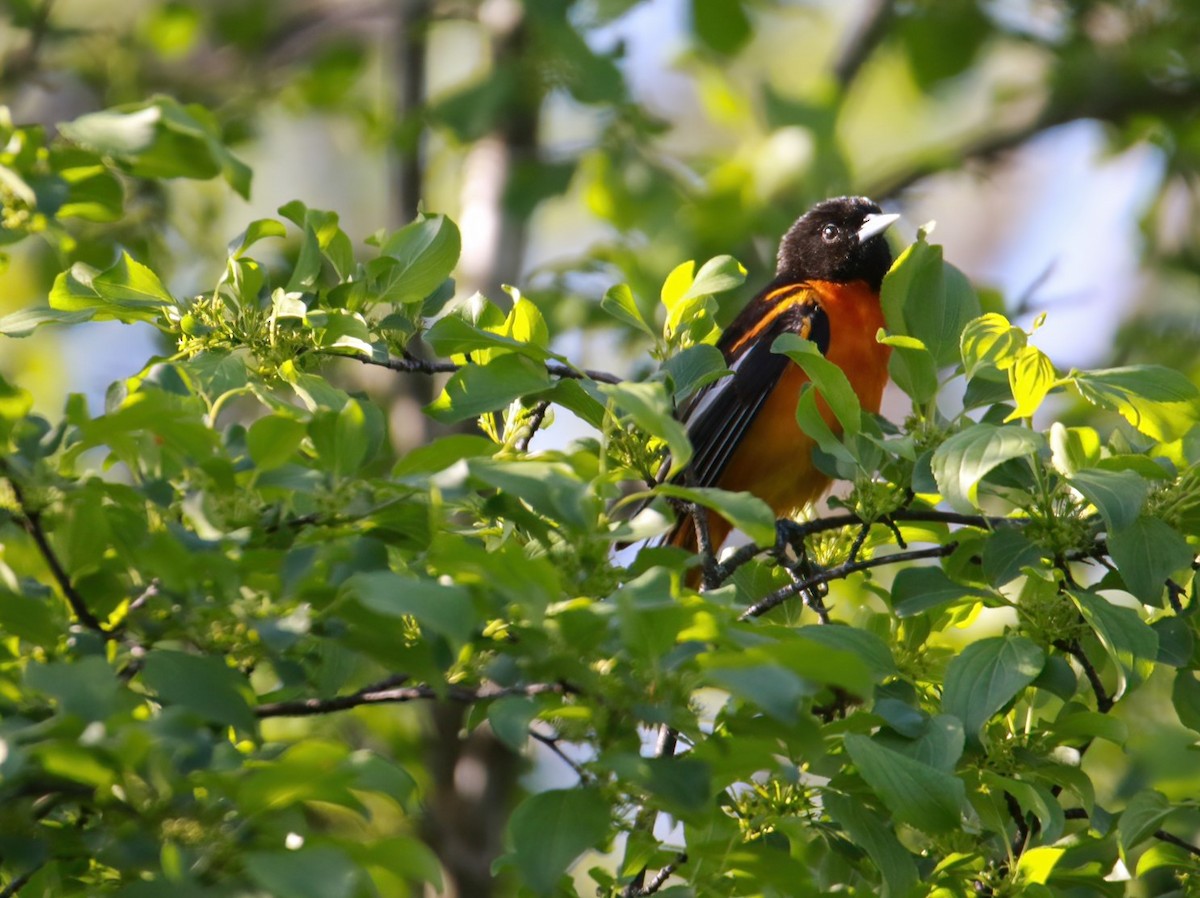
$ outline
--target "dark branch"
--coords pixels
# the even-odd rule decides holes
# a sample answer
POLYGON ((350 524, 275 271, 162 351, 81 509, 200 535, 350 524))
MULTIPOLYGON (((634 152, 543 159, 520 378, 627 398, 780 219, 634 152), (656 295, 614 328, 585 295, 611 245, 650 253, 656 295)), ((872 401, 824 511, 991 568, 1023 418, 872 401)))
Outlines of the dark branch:
POLYGON ((27 500, 22 487, 13 476, 8 465, 0 459, 0 470, 8 481, 21 513, 17 520, 33 540, 76 618, 83 625, 109 638, 114 638, 114 634, 103 626, 90 610, 85 599, 76 589, 49 541, 41 522, 40 511, 32 508, 27 500))
MULTIPOLYGON (((797 546, 810 535, 873 523, 883 524, 896 533, 898 524, 906 522, 917 523, 939 523, 972 527, 989 530, 1004 526, 1015 526, 1021 523, 1019 519, 969 514, 931 509, 901 509, 889 514, 885 520, 869 522, 852 513, 838 514, 803 522, 788 522, 789 538, 793 546, 797 546)), ((718 582, 723 582, 740 567, 758 555, 779 548, 747 544, 737 549, 717 566, 718 582)))
POLYGON ((645 896, 652 895, 658 892, 678 867, 687 861, 688 857, 686 852, 680 852, 672 861, 662 867, 659 871, 649 882, 633 891, 627 888, 624 894, 628 896, 645 896))
POLYGON ((24 873, 12 879, 0 892, 0 898, 11 898, 19 892, 45 864, 45 860, 38 863, 24 873))
POLYGON ((877 567, 908 561, 949 556, 958 547, 956 541, 927 549, 902 552, 846 563, 820 572, 775 591, 748 608, 739 616, 739 620, 746 620, 760 616, 799 594, 836 580, 843 579, 851 574, 877 567))
POLYGON ((1160 829, 1153 833, 1154 838, 1180 848, 1196 857, 1200 857, 1200 848, 1164 830, 1160 829))
POLYGON ((523 431, 514 443, 514 448, 521 452, 527 452, 531 440, 541 426, 550 407, 549 401, 543 400, 537 403, 531 411, 527 420, 523 425, 523 431))
POLYGON ((512 687, 504 687, 488 684, 473 688, 455 686, 439 688, 423 684, 411 686, 392 685, 407 682, 407 675, 398 675, 383 682, 363 689, 349 695, 326 698, 313 698, 262 704, 253 710, 257 718, 313 716, 337 712, 367 705, 410 702, 420 700, 445 699, 467 704, 508 696, 534 696, 548 694, 567 694, 573 691, 563 683, 538 683, 512 687))
MULTIPOLYGON (((446 361, 431 361, 411 356, 403 358, 390 357, 381 361, 364 355, 352 356, 363 364, 378 366, 401 372, 427 374, 454 373, 466 366, 446 361)), ((614 384, 621 382, 621 378, 607 372, 589 369, 579 369, 555 361, 546 361, 545 365, 547 372, 553 376, 562 378, 584 380, 588 379, 599 382, 614 384)), ((336 353, 328 353, 332 355, 341 355, 336 353)))
POLYGON ((833 77, 843 92, 850 86, 871 55, 886 36, 896 0, 872 0, 868 8, 852 27, 832 66, 833 77))
POLYGON ((572 769, 582 782, 587 783, 593 780, 592 775, 577 762, 564 752, 560 744, 561 740, 558 736, 554 736, 541 733, 531 727, 528 732, 530 737, 544 745, 572 769))
POLYGON ((1049 102, 1038 115, 1012 128, 970 136, 956 147, 930 148, 905 168, 865 186, 862 192, 880 201, 891 198, 921 180, 945 170, 961 168, 966 162, 991 160, 1022 145, 1038 134, 1060 125, 1089 118, 1116 123, 1136 114, 1185 112, 1194 107, 1196 85, 1187 84, 1164 89, 1147 80, 1140 85, 1123 90, 1099 91, 1082 103, 1076 98, 1049 102))
POLYGON ((1087 656, 1079 642, 1075 640, 1068 642, 1060 640, 1054 643, 1055 647, 1074 658, 1084 672, 1095 695, 1097 702, 1097 709, 1102 713, 1106 713, 1111 710, 1114 704, 1114 700, 1107 692, 1095 667, 1087 656))

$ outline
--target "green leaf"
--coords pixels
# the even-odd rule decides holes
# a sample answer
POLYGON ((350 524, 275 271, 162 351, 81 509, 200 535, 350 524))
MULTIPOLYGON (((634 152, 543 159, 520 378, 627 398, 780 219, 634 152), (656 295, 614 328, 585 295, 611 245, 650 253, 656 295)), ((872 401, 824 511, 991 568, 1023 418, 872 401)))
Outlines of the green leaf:
POLYGON ((249 197, 251 173, 249 168, 230 152, 221 139, 220 129, 211 113, 196 104, 183 105, 168 97, 159 96, 146 103, 127 105, 84 115, 71 122, 59 123, 59 131, 68 139, 120 162, 135 176, 145 178, 184 178, 207 179, 220 175, 243 197, 249 197))
POLYGON ((877 341, 892 348, 889 364, 889 372, 892 379, 915 403, 926 403, 936 395, 938 390, 938 378, 937 367, 931 354, 920 340, 906 335, 887 335, 882 329, 877 336, 877 341))
POLYGON ((391 476, 398 480, 434 473, 445 469, 461 459, 490 456, 497 451, 498 445, 486 437, 470 434, 454 434, 414 448, 404 455, 395 465, 391 476))
POLYGON ((796 635, 831 648, 851 653, 856 656, 869 668, 877 682, 899 673, 890 648, 884 640, 871 631, 847 625, 829 624, 831 625, 810 625, 801 627, 796 631, 796 635))
POLYGON ((1066 427, 1059 422, 1053 422, 1050 431, 1050 443, 1053 462, 1058 471, 1066 476, 1070 476, 1083 469, 1095 467, 1101 459, 1101 443, 1099 435, 1094 428, 1086 427, 1066 427))
POLYGON ((601 309, 620 321, 640 331, 653 338, 655 335, 653 330, 645 320, 635 301, 632 291, 627 284, 618 284, 607 290, 601 300, 600 305, 601 309))
POLYGON ((456 314, 450 314, 440 319, 430 327, 425 336, 426 341, 437 354, 445 356, 470 354, 495 349, 509 350, 526 356, 537 361, 543 361, 553 355, 540 346, 520 341, 510 336, 477 327, 456 314))
POLYGON ((746 269, 733 257, 725 255, 712 258, 703 264, 680 300, 683 301, 724 292, 738 287, 745 281, 746 269))
POLYGON ((1041 435, 1017 425, 996 426, 989 424, 977 423, 950 437, 935 450, 931 461, 932 471, 942 494, 954 509, 962 513, 970 513, 978 508, 977 491, 980 482, 991 470, 1011 459, 1031 456, 1043 446, 1044 439, 1041 435))
POLYGON ((1055 867, 1065 852, 1065 848, 1042 845, 1031 848, 1023 852, 1019 859, 1017 869, 1017 880, 1025 886, 1034 885, 1043 885, 1047 882, 1055 867))
POLYGON ((117 320, 127 323, 156 320, 164 307, 174 302, 154 273, 124 253, 120 260, 105 272, 99 272, 83 263, 75 263, 71 269, 58 275, 49 295, 49 304, 52 309, 67 313, 88 312, 98 320, 117 320))
POLYGON ((472 476, 520 500, 549 519, 585 532, 595 525, 598 508, 586 500, 586 485, 567 464, 536 461, 504 461, 480 458, 471 460, 468 465, 472 476))
POLYGON ((248 430, 246 439, 247 449, 251 458, 260 470, 270 470, 282 466, 293 458, 307 431, 305 423, 292 417, 283 415, 268 415, 254 422, 248 430))
POLYGON ((691 0, 692 29, 697 38, 710 49, 720 54, 728 56, 735 54, 745 46, 753 34, 752 25, 740 0, 691 0))
POLYGON ((92 309, 79 309, 71 312, 48 307, 29 307, 0 317, 0 334, 15 338, 27 337, 38 327, 44 324, 65 324, 69 325, 83 322, 91 319, 95 313, 92 309))
POLYGON ((609 756, 603 759, 612 770, 622 779, 636 784, 663 801, 669 808, 677 813, 686 814, 702 810, 712 798, 712 779, 710 769, 706 763, 682 756, 647 758, 633 754, 623 753, 609 756))
POLYGON ((149 308, 154 309, 173 304, 174 300, 154 272, 134 259, 127 253, 123 253, 117 263, 92 279, 92 287, 101 298, 124 308, 149 308))
POLYGON ((796 412, 796 420, 801 431, 813 440, 821 451, 831 456, 839 464, 838 471, 847 479, 853 478, 858 465, 858 459, 850 447, 837 436, 825 420, 817 400, 819 393, 810 383, 802 386, 796 412))
POLYGON ((802 698, 811 692, 811 687, 797 674, 771 663, 718 656, 705 671, 705 682, 726 690, 739 698, 752 704, 774 719, 785 724, 794 724, 798 719, 798 707, 802 698))
POLYGON ((239 258, 254 244, 265 238, 276 237, 280 238, 285 237, 287 232, 284 224, 275 219, 269 218, 261 218, 252 221, 243 231, 228 244, 229 255, 234 258, 239 258))
POLYGON ((1109 550, 1127 588, 1144 603, 1155 604, 1160 602, 1167 579, 1177 572, 1190 567, 1194 554, 1186 539, 1173 528, 1159 519, 1142 515, 1125 527, 1111 532, 1108 537, 1109 550))
POLYGON ((674 417, 673 410, 664 386, 660 383, 647 382, 643 383, 623 382, 619 384, 602 384, 597 388, 612 400, 621 412, 629 415, 641 430, 664 441, 672 455, 669 477, 682 470, 691 458, 692 450, 684 425, 674 417))
POLYGON ((992 598, 993 594, 985 590, 961 585, 950 579, 940 567, 925 566, 905 568, 896 574, 891 593, 892 607, 899 618, 908 618, 964 598, 992 598))
POLYGON ((523 751, 530 738, 530 725, 538 713, 538 705, 529 698, 518 696, 507 696, 490 703, 487 712, 488 722, 493 732, 501 741, 515 752, 523 751))
POLYGON ((421 301, 435 290, 450 275, 458 261, 461 250, 461 236, 456 224, 444 215, 434 215, 411 223, 390 236, 381 248, 381 254, 396 260, 400 266, 389 275, 395 281, 395 287, 388 290, 387 295, 392 302, 404 303, 421 301))
POLYGON ((597 847, 609 830, 609 803, 598 790, 589 787, 567 790, 551 790, 533 795, 523 801, 511 815, 507 829, 507 837, 512 849, 511 858, 526 885, 537 895, 549 895, 555 891, 559 882, 573 861, 588 848, 597 847))
POLYGON ((1044 651, 1027 638, 1011 635, 987 638, 970 644, 952 659, 946 671, 942 699, 942 710, 959 718, 963 723, 967 737, 974 744, 979 745, 983 727, 991 717, 1006 706, 1039 675, 1045 662, 1044 651))
POLYGON ((1172 693, 1172 702, 1181 724, 1191 730, 1200 733, 1200 681, 1194 671, 1185 669, 1180 669, 1176 671, 1172 693))
POLYGON ((962 781, 952 775, 925 765, 900 753, 876 744, 866 736, 851 734, 845 737, 844 742, 847 751, 863 778, 896 818, 930 834, 953 831, 960 827, 961 812, 965 805, 965 789, 962 781))
POLYGON ((429 580, 405 577, 390 571, 372 571, 353 574, 342 586, 340 594, 356 600, 369 609, 392 618, 411 616, 424 628, 445 637, 457 645, 467 643, 479 622, 466 587, 429 580))
POLYGON ((923 764, 948 773, 952 773, 963 753, 966 740, 963 724, 957 716, 942 714, 937 714, 923 721, 922 732, 914 739, 907 742, 898 742, 888 746, 923 764))
POLYGON ((655 488, 655 493, 693 502, 716 512, 760 545, 773 545, 775 540, 775 515, 769 506, 759 498, 747 492, 731 492, 715 488, 686 488, 676 484, 664 483, 655 488))
POLYGON ((853 435, 860 432, 862 412, 858 398, 845 373, 835 364, 824 357, 815 344, 792 333, 786 333, 779 336, 772 345, 772 352, 785 354, 803 369, 837 418, 845 434, 853 435))
MULTIPOLYGON (((1138 517, 1151 489, 1151 484, 1138 474, 1130 470, 1113 471, 1092 468, 1079 470, 1066 478, 1072 487, 1079 491, 1103 516, 1110 535, 1133 525, 1138 517)), ((1163 586, 1160 579, 1159 590, 1163 586)))
POLYGON ((999 528, 986 538, 982 552, 982 568, 985 579, 994 587, 998 588, 1010 582, 1021 574, 1023 568, 1028 566, 1039 567, 1044 551, 1025 536, 1021 529, 1014 527, 999 528))
MULTIPOLYGON (((53 662, 29 665, 24 679, 30 688, 55 698, 62 713, 76 716, 85 721, 103 721, 116 710, 119 684, 112 667, 102 658, 93 656, 81 659, 75 663, 53 662)), ((33 599, 14 597, 20 601, 32 603, 33 599)))
MULTIPOLYGON (((0 630, 45 649, 53 649, 62 634, 62 624, 46 600, 32 595, 19 595, 0 586, 0 630)), ((36 668, 32 665, 28 670, 32 672, 36 668)))
POLYGON ((382 442, 384 426, 381 412, 376 405, 349 398, 338 412, 320 410, 308 425, 308 433, 324 468, 339 477, 350 476, 374 456, 382 442))
POLYGON ((865 851, 880 873, 884 884, 883 895, 892 898, 904 896, 918 883, 919 875, 913 857, 902 845, 892 830, 874 813, 850 797, 826 790, 822 795, 823 807, 835 823, 842 827, 853 842, 865 851))
POLYGON ((1106 652, 1117 666, 1118 678, 1117 688, 1111 698, 1116 701, 1130 688, 1137 686, 1154 671, 1158 650, 1158 637, 1154 630, 1131 608, 1115 605, 1096 593, 1084 591, 1072 591, 1070 595, 1088 623, 1095 632, 1106 652))
POLYGON ((1123 859, 1128 859, 1130 851, 1152 836, 1175 809, 1163 794, 1155 790, 1145 789, 1132 797, 1121 814, 1117 824, 1118 845, 1123 859))
POLYGON ((352 898, 360 890, 362 874, 357 866, 345 852, 331 846, 316 845, 303 847, 295 851, 248 852, 243 859, 246 871, 254 882, 268 893, 279 898, 352 898))
POLYGON ((193 655, 177 651, 156 649, 147 654, 141 678, 164 704, 180 704, 206 720, 247 732, 255 732, 256 723, 247 700, 249 686, 244 676, 217 657, 193 655))
POLYGON ((1016 401, 1016 408, 1005 420, 1006 422, 1033 416, 1056 381, 1057 374, 1051 361, 1039 348, 1027 346, 1018 352, 1013 364, 1007 368, 1010 387, 1013 396, 1016 401))
POLYGON ((1165 442, 1180 437, 1200 419, 1200 391, 1187 377, 1178 371, 1155 365, 1138 365, 1090 372, 1073 372, 1072 379, 1080 394, 1091 403, 1115 410, 1139 431, 1157 440, 1165 442))
POLYGON ((1007 370, 1013 367, 1022 352, 1027 346, 1027 335, 1022 329, 1012 326, 1004 316, 996 313, 988 313, 967 323, 962 332, 960 343, 961 354, 965 373, 968 379, 974 378, 981 370, 991 367, 1001 370, 1007 370))
POLYGON ((672 393, 676 403, 708 384, 730 373, 730 369, 726 367, 724 356, 719 349, 710 344, 698 344, 690 347, 668 358, 662 365, 662 370, 670 376, 673 388, 672 393))
POLYGON ((979 300, 966 277, 956 268, 943 261, 942 247, 929 244, 922 237, 899 255, 883 283, 881 299, 888 332, 917 338, 929 350, 938 368, 956 364, 960 355, 960 338, 967 324, 981 313, 979 300))
POLYGON ((441 423, 457 423, 504 407, 514 400, 550 388, 552 381, 544 366, 525 357, 511 353, 496 357, 484 365, 467 365, 453 375, 438 398, 425 408, 426 413, 441 423))

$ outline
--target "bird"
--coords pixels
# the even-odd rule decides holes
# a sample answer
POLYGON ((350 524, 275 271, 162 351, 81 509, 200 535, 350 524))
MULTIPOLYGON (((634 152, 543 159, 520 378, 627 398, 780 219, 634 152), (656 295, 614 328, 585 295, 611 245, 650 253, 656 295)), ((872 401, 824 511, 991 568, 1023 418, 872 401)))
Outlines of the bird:
MULTIPOLYGON (((822 200, 797 219, 780 241, 775 278, 750 301, 723 332, 716 344, 732 373, 702 389, 678 413, 693 448, 693 457, 673 481, 689 486, 748 492, 763 500, 782 519, 823 496, 832 481, 813 462, 814 439, 800 430, 796 417, 799 395, 809 379, 800 366, 784 355, 770 351, 778 336, 790 332, 812 341, 823 355, 844 372, 863 409, 877 414, 888 377, 889 348, 875 338, 884 321, 880 298, 881 283, 893 260, 884 233, 899 215, 883 213, 880 206, 866 197, 840 197, 822 200)), ((694 520, 684 512, 661 542, 695 552, 699 547, 694 520)), ((713 550, 721 548, 732 526, 717 514, 704 510, 713 550)), ((825 401, 818 399, 819 412, 834 433, 841 428, 825 401)))

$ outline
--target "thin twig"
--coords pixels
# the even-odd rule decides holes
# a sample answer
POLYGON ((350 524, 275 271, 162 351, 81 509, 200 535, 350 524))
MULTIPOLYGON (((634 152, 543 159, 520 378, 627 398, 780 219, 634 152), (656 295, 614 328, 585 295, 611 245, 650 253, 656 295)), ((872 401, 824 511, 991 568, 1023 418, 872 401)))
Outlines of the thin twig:
MULTIPOLYGON (((263 704, 253 709, 257 718, 313 716, 337 712, 367 705, 409 702, 419 700, 446 699, 467 704, 509 696, 534 696, 548 694, 567 694, 574 691, 564 683, 536 683, 522 686, 508 687, 486 684, 473 688, 458 687, 438 688, 424 684, 420 685, 379 688, 369 687, 349 695, 326 698, 312 698, 263 704)), ((398 674, 397 682, 403 682, 408 678, 398 674)))
POLYGON ((761 616, 794 596, 835 580, 843 579, 851 574, 877 567, 908 561, 949 556, 958 547, 956 541, 931 548, 897 553, 842 564, 815 574, 803 580, 778 589, 745 610, 738 619, 743 621, 761 616))
MULTIPOLYGON (((666 866, 647 884, 646 879, 648 868, 644 866, 630 882, 622 892, 622 898, 637 898, 657 892, 681 860, 677 858, 675 862, 666 866)), ((655 758, 674 757, 678 744, 678 733, 667 724, 663 724, 660 729, 655 751, 655 758)), ((643 806, 638 815, 637 827, 652 831, 656 813, 643 806)))
POLYGON ((679 866, 687 862, 688 856, 686 852, 679 852, 673 860, 662 867, 656 875, 643 887, 631 894, 627 888, 626 893, 638 896, 648 896, 657 893, 679 866))
MULTIPOLYGON (((936 523, 973 527, 990 531, 998 527, 1016 526, 1021 523, 1020 519, 962 513, 932 509, 901 509, 890 513, 884 518, 869 522, 852 513, 843 513, 801 522, 787 522, 789 530, 789 539, 795 547, 810 535, 871 523, 878 523, 897 533, 899 523, 936 523)), ((755 544, 748 544, 738 548, 719 564, 717 569, 718 583, 726 580, 740 567, 762 553, 776 550, 778 546, 766 547, 755 544)), ((907 547, 898 539, 901 549, 907 547)))
POLYGON ((1070 641, 1059 640, 1054 642, 1054 646, 1074 658, 1083 670, 1095 695, 1097 702, 1097 709, 1102 713, 1107 713, 1114 706, 1114 700, 1107 692, 1096 669, 1077 640, 1070 641))
POLYGON ((889 24, 895 4, 895 0, 872 0, 870 7, 855 23, 832 66, 833 77, 843 92, 849 87, 879 44, 886 37, 889 24))
MULTIPOLYGON (((454 373, 468 366, 448 361, 431 361, 411 356, 403 358, 391 357, 381 361, 365 355, 353 356, 363 364, 378 366, 401 372, 427 374, 454 373)), ((548 373, 556 377, 581 380, 590 380, 612 384, 621 383, 621 378, 607 372, 590 369, 578 369, 568 365, 552 361, 546 361, 545 366, 548 373)))
POLYGON ((593 777, 585 768, 565 753, 560 744, 560 737, 541 733, 531 727, 528 732, 530 737, 544 745, 569 766, 582 782, 586 783, 592 781, 593 777))
POLYGON ((17 894, 32 878, 45 865, 46 861, 40 861, 24 873, 12 879, 0 892, 0 898, 11 898, 17 894))
POLYGON ((533 437, 540 428, 550 407, 550 402, 546 400, 541 400, 531 410, 528 418, 523 426, 524 430, 514 443, 514 448, 521 452, 526 452, 533 437))
POLYGON ((1200 848, 1164 830, 1160 829, 1153 833, 1154 838, 1173 845, 1182 849, 1196 857, 1200 857, 1200 848))
POLYGON ((32 508, 27 500, 23 489, 5 462, 0 459, 0 471, 8 482, 21 513, 17 520, 33 540, 76 618, 83 625, 109 638, 115 638, 114 634, 102 625, 89 608, 85 599, 76 589, 49 541, 41 522, 40 512, 32 508))

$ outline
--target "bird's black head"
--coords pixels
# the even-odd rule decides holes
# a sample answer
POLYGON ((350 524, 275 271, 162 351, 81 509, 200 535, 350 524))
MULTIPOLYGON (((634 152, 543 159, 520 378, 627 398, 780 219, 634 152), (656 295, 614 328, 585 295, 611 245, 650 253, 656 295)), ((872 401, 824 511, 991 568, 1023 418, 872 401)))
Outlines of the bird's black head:
POLYGON ((865 281, 877 291, 892 262, 891 252, 882 234, 898 215, 884 215, 877 204, 865 197, 842 197, 821 201, 797 220, 782 239, 778 253, 777 278, 795 281, 810 279, 843 283, 859 280, 865 281))

